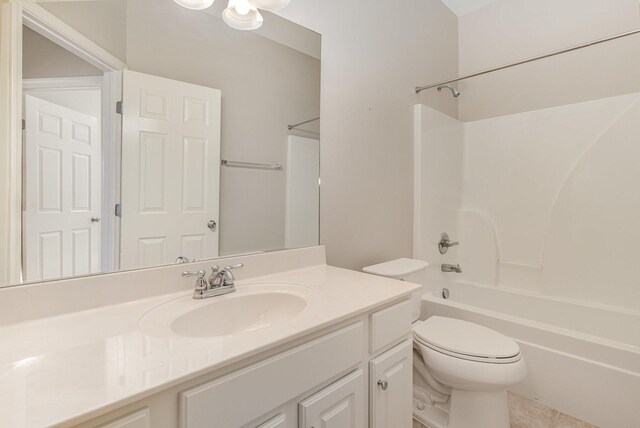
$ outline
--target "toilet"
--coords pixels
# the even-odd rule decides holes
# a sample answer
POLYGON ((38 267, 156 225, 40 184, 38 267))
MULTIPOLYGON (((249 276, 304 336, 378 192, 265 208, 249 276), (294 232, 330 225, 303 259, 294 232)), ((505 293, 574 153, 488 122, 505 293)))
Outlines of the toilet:
MULTIPOLYGON (((458 319, 436 316, 420 321, 419 316, 414 316, 413 330, 414 346, 414 386, 413 401, 414 417, 431 428, 510 428, 506 391, 508 387, 517 384, 525 378, 527 372, 526 365, 517 343, 503 334, 483 326, 458 319)), ((409 275, 417 275, 428 267, 428 262, 408 259, 400 259, 362 269, 368 273, 407 281, 409 275)))

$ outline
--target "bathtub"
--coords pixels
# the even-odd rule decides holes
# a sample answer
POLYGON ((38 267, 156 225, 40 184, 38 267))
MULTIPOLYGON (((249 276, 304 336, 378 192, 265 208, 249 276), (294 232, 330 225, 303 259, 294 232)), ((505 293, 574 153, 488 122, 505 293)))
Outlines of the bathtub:
POLYGON ((519 344, 528 366, 528 375, 525 381, 513 388, 512 392, 537 400, 551 407, 604 428, 640 428, 640 313, 578 302, 463 282, 431 283, 426 286, 427 292, 421 297, 421 319, 436 315, 462 319, 490 327, 515 339, 519 344), (442 298, 442 288, 449 289, 449 299, 442 298))

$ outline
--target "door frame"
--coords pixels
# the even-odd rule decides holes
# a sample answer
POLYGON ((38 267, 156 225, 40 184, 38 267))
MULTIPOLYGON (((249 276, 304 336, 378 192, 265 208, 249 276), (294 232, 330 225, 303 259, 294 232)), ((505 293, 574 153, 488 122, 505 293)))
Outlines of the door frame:
MULTIPOLYGON (((22 26, 24 25, 83 59, 103 72, 102 92, 103 96, 103 142, 108 151, 102 159, 109 161, 109 168, 113 168, 120 162, 121 124, 115 110, 116 103, 121 100, 122 88, 120 71, 127 69, 127 65, 97 44, 37 4, 24 0, 0 2, 0 171, 4 171, 0 177, 0 181, 7 180, 9 186, 0 186, 0 233, 7 235, 6 245, 0 244, 0 284, 17 284, 21 282, 22 262, 21 231, 22 201, 22 124, 23 100, 22 63, 22 26)), ((117 268, 119 263, 116 250, 118 243, 119 223, 114 215, 109 216, 111 226, 107 243, 112 247, 107 253, 110 259, 108 269, 117 268)), ((112 201, 119 201, 120 191, 120 181, 116 174, 112 174, 105 186, 105 192, 112 201)), ((111 202, 106 207, 114 206, 111 202)))

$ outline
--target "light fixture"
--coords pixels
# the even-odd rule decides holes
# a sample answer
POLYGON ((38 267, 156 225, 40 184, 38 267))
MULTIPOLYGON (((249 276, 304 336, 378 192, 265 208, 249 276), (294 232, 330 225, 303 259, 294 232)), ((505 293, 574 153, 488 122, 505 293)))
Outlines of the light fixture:
POLYGON ((222 16, 225 23, 226 23, 231 27, 240 30, 254 30, 260 27, 263 23, 263 18, 257 9, 257 8, 250 4, 248 0, 229 0, 228 6, 224 11, 222 16))
POLYGON ((256 8, 266 10, 272 12, 274 12, 284 8, 292 1, 290 0, 248 0, 250 4, 256 8))
POLYGON ((178 4, 186 8, 196 10, 201 10, 211 7, 215 0, 173 0, 178 4))

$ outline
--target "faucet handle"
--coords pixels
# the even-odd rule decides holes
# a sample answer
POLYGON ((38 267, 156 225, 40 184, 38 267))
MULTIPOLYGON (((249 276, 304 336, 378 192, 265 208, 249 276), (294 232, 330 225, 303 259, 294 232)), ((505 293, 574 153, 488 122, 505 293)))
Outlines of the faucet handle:
POLYGON ((206 275, 206 271, 202 270, 198 271, 188 271, 182 272, 182 277, 185 278, 193 277, 197 276, 200 280, 200 278, 204 278, 206 275))
POLYGON ((195 277, 197 276, 195 288, 196 288, 196 292, 201 291, 205 291, 207 288, 207 280, 205 279, 206 273, 204 269, 199 271, 186 271, 181 273, 183 278, 195 277))
POLYGON ((242 263, 237 263, 239 264, 227 266, 223 269, 229 271, 236 269, 243 268, 244 266, 244 264, 242 263))

